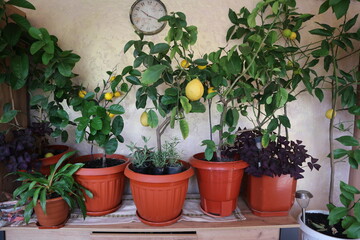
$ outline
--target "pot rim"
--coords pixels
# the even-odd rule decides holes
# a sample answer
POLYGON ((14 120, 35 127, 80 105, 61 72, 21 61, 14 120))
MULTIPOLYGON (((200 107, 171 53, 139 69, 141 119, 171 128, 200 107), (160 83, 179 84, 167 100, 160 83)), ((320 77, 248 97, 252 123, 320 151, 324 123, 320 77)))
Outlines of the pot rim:
POLYGON ((188 168, 184 171, 179 173, 174 174, 156 175, 138 173, 133 171, 130 167, 132 163, 128 164, 125 169, 125 176, 132 180, 141 182, 152 183, 162 183, 177 182, 182 181, 189 178, 194 175, 194 171, 192 167, 191 167, 189 163, 182 160, 180 160, 184 166, 188 168))
POLYGON ((242 160, 235 161, 229 162, 213 162, 204 160, 200 160, 204 158, 204 152, 200 153, 194 154, 190 159, 189 161, 192 166, 196 168, 210 170, 227 170, 231 169, 235 170, 247 168, 249 164, 242 160))
MULTIPOLYGON (((121 172, 123 172, 125 168, 128 164, 129 163, 129 159, 125 156, 120 154, 113 154, 111 155, 107 155, 107 157, 122 160, 126 161, 125 162, 119 165, 110 167, 102 168, 85 168, 83 167, 78 170, 75 174, 75 175, 86 176, 92 175, 93 176, 105 175, 114 174, 121 172)), ((89 160, 91 156, 95 156, 93 157, 96 158, 102 156, 102 154, 88 154, 90 155, 85 155, 77 157, 71 162, 75 163, 80 162, 85 162, 89 160)))
MULTIPOLYGON (((314 230, 309 227, 302 221, 301 216, 302 215, 301 212, 298 216, 298 222, 300 225, 300 227, 301 231, 307 234, 309 234, 313 237, 317 239, 324 240, 347 240, 347 238, 339 238, 333 237, 326 235, 314 230)), ((323 210, 307 210, 306 213, 318 213, 329 214, 329 211, 323 210)))

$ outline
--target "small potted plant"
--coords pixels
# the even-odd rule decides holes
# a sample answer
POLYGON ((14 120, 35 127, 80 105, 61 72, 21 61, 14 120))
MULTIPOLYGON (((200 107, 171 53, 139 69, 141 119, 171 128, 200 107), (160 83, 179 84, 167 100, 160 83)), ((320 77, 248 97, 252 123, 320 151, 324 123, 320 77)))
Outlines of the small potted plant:
POLYGON ((248 174, 246 190, 246 201, 253 213, 259 216, 286 216, 294 203, 297 179, 303 178, 303 166, 307 161, 307 166, 311 169, 319 170, 320 165, 316 163, 319 160, 310 156, 307 152, 304 145, 301 145, 301 141, 297 140, 296 142, 287 140, 287 138, 282 136, 278 136, 277 140, 269 143, 267 147, 263 148, 261 144, 262 133, 258 129, 253 131, 245 131, 238 135, 235 141, 235 146, 242 159, 250 165, 244 171, 248 174))
MULTIPOLYGON (((176 148, 179 140, 174 140, 169 142, 164 143, 161 151, 150 151, 146 145, 143 147, 137 147, 133 144, 129 147, 132 151, 130 158, 132 162, 125 168, 125 174, 130 180, 130 185, 132 193, 137 210, 137 215, 143 223, 154 226, 165 226, 175 223, 181 217, 182 209, 185 199, 188 187, 188 180, 195 173, 188 163, 179 159, 179 154, 176 148), (142 162, 142 166, 147 166, 148 170, 140 173, 133 163, 140 163, 140 157, 143 157, 142 162), (181 171, 175 173, 168 167, 181 165, 181 171)), ((147 139, 143 137, 146 144, 147 139)))
POLYGON ((17 180, 22 182, 22 185, 13 191, 13 198, 19 198, 16 206, 26 205, 24 214, 25 222, 28 223, 34 210, 38 220, 37 225, 41 228, 59 228, 64 226, 70 214, 69 210, 79 206, 84 218, 86 217, 86 207, 84 203, 85 200, 83 192, 90 198, 93 194, 74 180, 74 173, 80 169, 83 165, 82 163, 71 164, 69 163, 63 165, 64 161, 76 152, 70 152, 63 155, 56 165, 51 167, 50 172, 48 176, 42 174, 38 172, 33 172, 29 173, 20 171, 16 173, 20 176, 17 180))

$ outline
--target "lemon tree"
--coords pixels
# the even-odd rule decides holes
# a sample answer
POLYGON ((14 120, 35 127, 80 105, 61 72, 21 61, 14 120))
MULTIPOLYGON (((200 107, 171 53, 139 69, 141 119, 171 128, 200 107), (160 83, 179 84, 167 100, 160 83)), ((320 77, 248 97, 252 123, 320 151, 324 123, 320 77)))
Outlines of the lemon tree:
MULTIPOLYGON (((159 21, 165 21, 169 24, 169 29, 164 42, 156 43, 144 40, 141 34, 139 36, 140 40, 132 40, 127 43, 124 50, 126 52, 132 47, 135 58, 132 66, 137 69, 143 69, 141 75, 126 79, 130 82, 138 86, 136 94, 136 108, 141 109, 146 109, 147 117, 147 124, 145 124, 145 115, 141 115, 141 124, 148 125, 153 128, 166 128, 168 125, 173 128, 178 125, 184 139, 189 135, 189 127, 185 116, 190 113, 200 113, 205 112, 205 107, 202 101, 206 97, 204 93, 208 86, 206 84, 209 72, 206 67, 208 63, 204 58, 195 59, 192 52, 191 47, 197 42, 197 27, 187 25, 186 16, 180 12, 175 12, 170 15, 162 17, 159 21), (158 114, 166 120, 160 123, 158 114), (164 89, 164 91, 158 91, 159 88, 164 89)), ((161 146, 160 137, 158 133, 158 146, 161 146)))
POLYGON ((125 141, 121 134, 124 127, 124 121, 122 116, 125 112, 125 110, 121 103, 131 89, 133 85, 124 79, 127 78, 134 78, 140 75, 139 71, 136 70, 131 66, 126 67, 119 73, 115 70, 107 72, 108 78, 102 81, 102 87, 97 86, 94 90, 86 89, 81 86, 73 86, 74 90, 74 94, 69 100, 69 104, 75 111, 80 113, 81 116, 72 121, 76 124, 75 137, 76 142, 79 143, 85 140, 91 144, 95 144, 103 148, 106 154, 111 154, 115 152, 119 144, 125 141))
POLYGON ((306 53, 302 52, 297 39, 291 40, 292 33, 298 32, 302 27, 303 23, 310 20, 314 15, 297 13, 296 2, 291 0, 279 1, 259 1, 255 8, 251 11, 244 7, 238 13, 230 9, 228 15, 232 25, 227 32, 226 39, 229 43, 228 47, 219 49, 206 55, 210 72, 209 85, 214 92, 208 92, 206 99, 215 98, 217 103, 217 112, 220 116, 220 122, 211 127, 211 138, 203 141, 205 148, 205 155, 208 160, 212 159, 214 152, 233 145, 238 127, 247 122, 251 123, 255 129, 260 129, 263 135, 262 144, 265 148, 276 137, 274 131, 283 128, 291 128, 290 120, 287 116, 286 111, 278 111, 286 108, 287 103, 295 100, 297 91, 301 92, 305 89, 299 89, 299 83, 304 83, 307 91, 314 93, 313 85, 316 75, 311 68, 317 63, 309 61, 301 65, 298 60, 305 57, 306 53), (212 135, 216 131, 219 135, 219 142, 217 145, 212 139, 212 135), (298 75, 293 73, 296 69, 301 69, 298 75), (286 64, 291 61, 292 65, 286 64), (266 23, 263 19, 267 19, 266 23))

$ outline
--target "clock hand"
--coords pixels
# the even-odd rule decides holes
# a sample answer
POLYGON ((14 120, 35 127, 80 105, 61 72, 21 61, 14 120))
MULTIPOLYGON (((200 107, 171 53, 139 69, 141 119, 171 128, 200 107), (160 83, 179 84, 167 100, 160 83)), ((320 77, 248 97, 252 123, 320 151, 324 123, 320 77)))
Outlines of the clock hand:
POLYGON ((152 16, 146 13, 145 11, 141 10, 146 16, 152 18, 156 20, 158 20, 158 18, 152 16))

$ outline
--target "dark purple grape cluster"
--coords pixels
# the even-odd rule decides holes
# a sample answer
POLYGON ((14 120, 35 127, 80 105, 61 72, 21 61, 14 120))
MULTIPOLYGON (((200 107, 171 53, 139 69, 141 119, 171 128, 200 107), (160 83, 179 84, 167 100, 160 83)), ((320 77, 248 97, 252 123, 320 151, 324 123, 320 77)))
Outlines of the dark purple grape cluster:
POLYGON ((48 122, 37 122, 32 124, 30 128, 31 129, 33 134, 37 137, 44 137, 50 135, 53 131, 54 130, 50 127, 50 123, 48 122))
POLYGON ((38 158, 38 154, 34 152, 36 139, 33 134, 31 129, 27 128, 29 129, 24 129, 13 131, 13 140, 8 142, 6 140, 4 134, 0 134, 0 161, 5 163, 8 171, 13 172, 18 170, 22 170, 29 171, 33 168, 37 168, 33 164, 34 160, 38 158))

